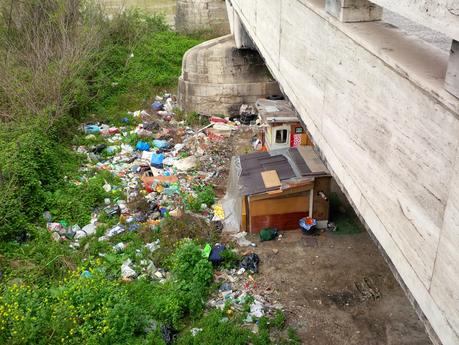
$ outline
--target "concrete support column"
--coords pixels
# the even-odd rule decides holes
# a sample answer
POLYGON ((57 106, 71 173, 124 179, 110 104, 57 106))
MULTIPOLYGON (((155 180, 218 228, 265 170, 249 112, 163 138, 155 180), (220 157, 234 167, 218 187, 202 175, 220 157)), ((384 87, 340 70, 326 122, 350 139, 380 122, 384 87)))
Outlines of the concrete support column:
POLYGON ((325 10, 330 14, 335 17, 342 22, 359 22, 376 21, 381 20, 383 11, 382 7, 376 5, 369 1, 365 0, 325 0, 325 10))
POLYGON ((238 15, 236 14, 234 15, 233 28, 233 32, 236 45, 237 49, 252 49, 256 50, 256 47, 243 25, 238 15))
POLYGON ((234 36, 234 39, 236 44, 236 48, 241 49, 256 49, 256 47, 243 25, 238 15, 235 11, 230 1, 226 0, 226 5, 231 32, 234 36))
POLYGON ((445 79, 445 89, 449 92, 455 96, 459 98, 459 41, 453 40, 451 48, 450 54, 447 71, 445 79))

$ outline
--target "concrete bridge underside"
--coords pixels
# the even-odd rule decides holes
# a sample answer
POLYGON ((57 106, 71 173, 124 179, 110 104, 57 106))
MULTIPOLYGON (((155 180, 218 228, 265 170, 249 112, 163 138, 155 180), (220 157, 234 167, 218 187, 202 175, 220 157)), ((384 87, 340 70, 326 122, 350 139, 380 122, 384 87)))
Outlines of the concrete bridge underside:
POLYGON ((256 48, 264 58, 271 72, 297 110, 327 164, 384 252, 418 308, 427 319, 433 341, 449 345, 459 344, 459 89, 457 81, 459 74, 459 50, 455 41, 451 55, 380 20, 384 7, 441 33, 454 40, 459 41, 459 7, 456 0, 440 0, 433 2, 417 0, 410 1, 376 0, 372 4, 365 0, 311 0, 232 0, 227 2, 230 22, 238 47, 256 48))

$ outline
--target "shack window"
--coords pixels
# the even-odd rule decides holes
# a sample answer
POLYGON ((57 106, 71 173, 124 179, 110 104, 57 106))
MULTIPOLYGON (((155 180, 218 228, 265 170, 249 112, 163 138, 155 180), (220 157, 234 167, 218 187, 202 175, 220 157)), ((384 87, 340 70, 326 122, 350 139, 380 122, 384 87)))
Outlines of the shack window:
POLYGON ((286 143, 287 139, 287 129, 283 129, 281 130, 277 130, 276 133, 276 137, 275 142, 279 144, 286 143))
POLYGON ((301 127, 296 127, 295 130, 295 134, 302 134, 303 132, 303 128, 301 127))

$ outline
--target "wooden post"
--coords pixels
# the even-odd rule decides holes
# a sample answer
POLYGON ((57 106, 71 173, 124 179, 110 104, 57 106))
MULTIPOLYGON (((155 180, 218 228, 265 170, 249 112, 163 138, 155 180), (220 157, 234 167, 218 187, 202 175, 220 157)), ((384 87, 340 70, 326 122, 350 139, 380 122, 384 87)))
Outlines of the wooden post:
POLYGON ((330 14, 335 17, 342 22, 359 22, 376 21, 381 20, 383 11, 382 7, 374 4, 369 1, 365 0, 325 0, 325 10, 330 14))
POLYGON ((455 96, 459 98, 459 41, 453 40, 451 48, 450 53, 445 81, 444 88, 450 93, 455 96))

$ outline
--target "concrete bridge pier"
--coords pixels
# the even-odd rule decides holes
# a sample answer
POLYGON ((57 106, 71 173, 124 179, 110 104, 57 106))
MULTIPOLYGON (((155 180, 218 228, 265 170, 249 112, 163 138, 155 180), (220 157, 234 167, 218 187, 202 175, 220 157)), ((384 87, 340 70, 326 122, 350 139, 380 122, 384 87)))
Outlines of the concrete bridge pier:
POLYGON ((177 31, 186 33, 190 33, 202 31, 211 31, 215 36, 224 35, 229 33, 229 27, 225 3, 223 0, 176 0, 176 7, 175 26, 177 31))
POLYGON ((240 50, 236 48, 235 40, 231 34, 202 43, 190 49, 183 57, 182 74, 179 79, 178 92, 178 98, 179 106, 186 112, 194 111, 206 114, 237 114, 242 103, 253 104, 259 98, 280 93, 279 85, 271 76, 258 52, 251 50, 240 50))

